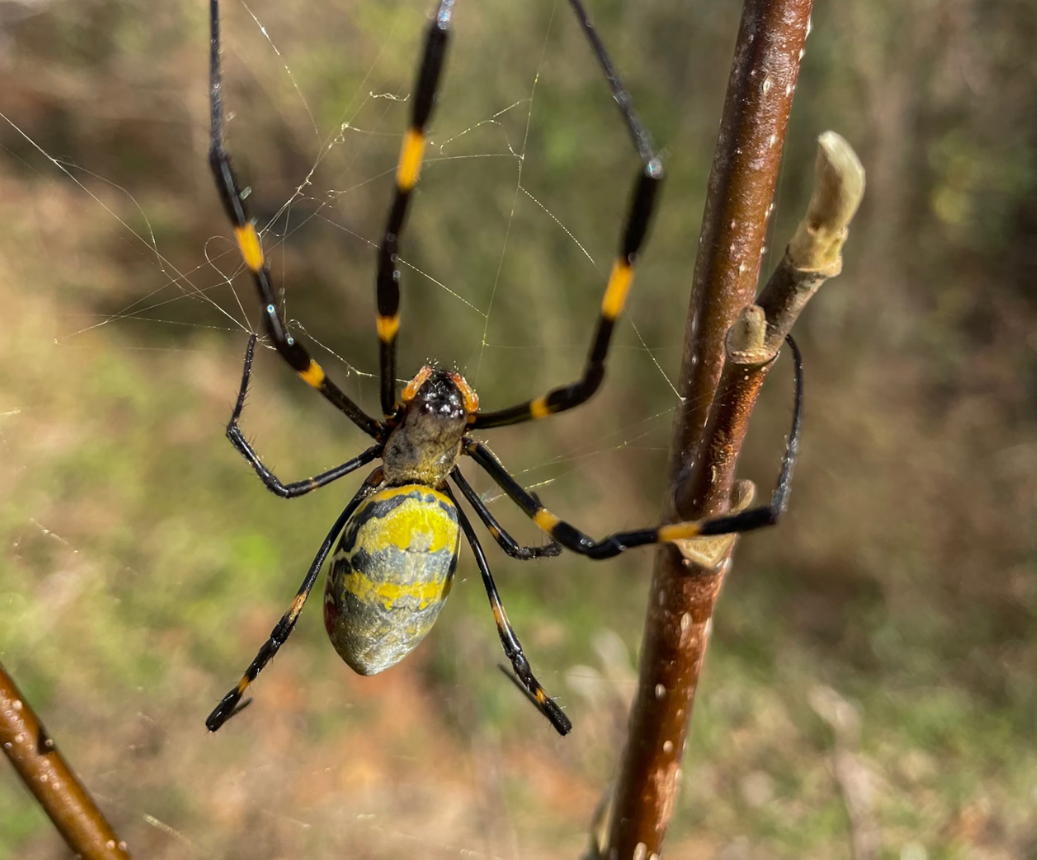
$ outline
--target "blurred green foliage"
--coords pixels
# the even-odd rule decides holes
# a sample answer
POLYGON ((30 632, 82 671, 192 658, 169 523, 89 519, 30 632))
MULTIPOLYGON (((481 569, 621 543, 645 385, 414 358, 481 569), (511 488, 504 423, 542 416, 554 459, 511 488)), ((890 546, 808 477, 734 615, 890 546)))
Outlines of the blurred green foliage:
MULTIPOLYGON (((213 738, 201 721, 249 660, 288 601, 350 485, 286 505, 264 491, 223 438, 254 306, 207 174, 205 5, 54 1, 0 6, 0 252, 5 330, 0 353, 0 655, 139 857, 457 857, 573 857, 615 765, 633 683, 650 552, 595 566, 570 557, 523 567, 486 545, 510 615, 545 686, 564 701, 577 730, 562 742, 495 669, 500 649, 476 572, 464 557, 449 609, 414 658, 378 679, 353 677, 324 641, 318 602, 255 688, 255 704, 213 738)), ((852 857, 851 840, 873 827, 879 857, 1024 858, 1037 852, 1035 497, 1037 139, 1036 22, 1025 0, 913 4, 858 0, 817 6, 800 80, 764 270, 774 263, 807 199, 816 134, 833 127, 855 144, 868 171, 868 193, 847 248, 845 275, 824 288, 797 329, 808 359, 806 435, 790 517, 777 531, 744 540, 716 617, 668 857, 852 857), (846 764, 865 787, 865 812, 848 812, 846 764)), ((571 378, 583 359, 636 162, 601 77, 563 3, 493 4, 462 3, 425 169, 406 235, 401 370, 408 374, 431 356, 462 369, 491 409, 571 378)), ((247 182, 288 315, 347 389, 376 410, 373 268, 427 2, 226 5, 224 29, 230 147, 247 182)), ((603 392, 579 414, 492 436, 494 448, 525 483, 594 534, 651 522, 657 515, 699 219, 739 11, 736 4, 606 1, 590 8, 666 158, 670 179, 603 392)), ((361 447, 360 435, 263 353, 243 424, 280 475, 295 478, 344 460, 361 447)), ((63 857, 49 826, 8 771, 0 781, 0 858, 63 857)), ((788 376, 777 371, 765 395, 742 470, 769 493, 789 408, 788 376)), ((504 501, 492 509, 527 542, 538 536, 504 501)))

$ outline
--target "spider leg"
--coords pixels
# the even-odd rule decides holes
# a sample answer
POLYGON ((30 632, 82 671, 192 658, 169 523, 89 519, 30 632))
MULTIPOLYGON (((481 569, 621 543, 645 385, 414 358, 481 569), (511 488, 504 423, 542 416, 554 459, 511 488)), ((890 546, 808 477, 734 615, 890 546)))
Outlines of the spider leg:
POLYGON ((668 524, 653 528, 615 533, 597 542, 570 524, 561 520, 543 506, 513 478, 488 447, 468 437, 463 438, 463 451, 475 460, 534 522, 565 548, 597 560, 609 558, 634 547, 683 540, 703 536, 742 533, 775 524, 787 508, 800 431, 803 394, 803 374, 801 354, 794 340, 789 335, 787 339, 793 354, 796 383, 792 425, 778 482, 769 504, 726 516, 668 524))
POLYGON ((410 126, 404 137, 396 173, 396 188, 378 254, 377 277, 377 329, 380 345, 381 406, 386 419, 396 414, 396 341, 400 323, 399 307, 400 303, 398 256, 399 241, 412 191, 418 181, 426 140, 426 133, 443 64, 449 32, 453 0, 440 0, 436 13, 428 28, 423 56, 415 86, 414 103, 410 126))
POLYGON ((456 501, 451 490, 444 485, 443 491, 454 501, 459 522, 470 545, 481 573, 494 616, 499 636, 505 653, 512 665, 516 680, 542 714, 548 719, 559 734, 567 735, 572 727, 571 722, 554 700, 549 697, 535 677, 506 613, 492 577, 489 565, 472 525, 456 501))
POLYGON ((241 700, 249 686, 275 655, 290 635, 316 581, 322 566, 337 536, 362 500, 368 496, 382 479, 379 467, 368 478, 344 509, 325 538, 288 610, 283 615, 236 686, 228 692, 206 720, 206 725, 210 732, 215 732, 242 707, 241 700))
POLYGON ((376 444, 356 457, 332 469, 307 479, 285 484, 263 464, 258 454, 245 438, 238 424, 246 399, 257 337, 254 333, 250 338, 246 352, 242 379, 236 403, 226 430, 227 437, 233 445, 250 464, 268 490, 284 499, 296 498, 326 485, 372 461, 381 455, 382 445, 376 444))
POLYGON ((250 217, 239 185, 224 147, 220 62, 219 0, 210 0, 211 43, 210 48, 210 95, 211 123, 209 163, 224 209, 233 226, 236 239, 244 262, 251 273, 261 300, 264 328, 280 354, 304 381, 319 392, 366 433, 375 438, 381 438, 382 424, 370 417, 329 378, 319 364, 312 359, 307 351, 289 332, 277 309, 275 297, 260 238, 250 217))
POLYGON ((654 153, 651 139, 633 107, 631 99, 579 0, 569 1, 605 73, 615 101, 619 107, 643 164, 636 181, 620 243, 619 253, 612 267, 602 302, 598 322, 581 378, 571 384, 559 387, 538 398, 505 409, 475 414, 470 420, 472 429, 483 429, 516 424, 538 419, 579 406, 593 396, 604 379, 606 359, 616 320, 622 312, 634 275, 634 265, 644 241, 664 172, 661 161, 654 153))
POLYGON ((466 499, 470 503, 485 526, 504 552, 511 557, 520 560, 529 560, 537 558, 552 557, 559 555, 562 549, 561 545, 553 541, 545 546, 532 547, 522 546, 505 530, 501 526, 475 491, 456 466, 451 472, 451 477, 466 499))

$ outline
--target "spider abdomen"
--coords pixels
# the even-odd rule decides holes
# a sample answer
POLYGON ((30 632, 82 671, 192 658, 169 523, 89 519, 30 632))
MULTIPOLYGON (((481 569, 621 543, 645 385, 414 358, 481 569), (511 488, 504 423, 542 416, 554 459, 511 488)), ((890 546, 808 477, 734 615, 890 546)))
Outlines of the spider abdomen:
POLYGON ((380 490, 362 503, 346 524, 327 578, 324 606, 325 627, 337 652, 349 666, 362 675, 374 675, 396 664, 420 643, 436 621, 449 593, 458 558, 459 532, 457 509, 446 495, 418 483, 380 490))

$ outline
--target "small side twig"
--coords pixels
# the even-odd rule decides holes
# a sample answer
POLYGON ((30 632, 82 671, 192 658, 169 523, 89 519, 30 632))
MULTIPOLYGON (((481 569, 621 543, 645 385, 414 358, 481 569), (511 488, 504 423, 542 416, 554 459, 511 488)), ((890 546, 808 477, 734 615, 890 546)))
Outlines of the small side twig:
POLYGON ((819 138, 815 165, 814 190, 805 216, 798 226, 784 256, 758 297, 756 302, 763 310, 768 324, 765 348, 776 352, 806 304, 826 280, 839 274, 842 267, 841 251, 848 235, 848 227, 863 197, 865 182, 864 169, 852 147, 835 131, 825 131, 819 138))
POLYGON ((17 772, 41 805, 71 850, 86 860, 127 860, 130 856, 125 843, 120 840, 41 724, 40 720, 4 668, 0 663, 0 745, 17 772))
MULTIPOLYGON (((779 351, 804 307, 826 281, 842 272, 841 250, 848 235, 848 224, 856 212, 864 192, 864 170, 855 152, 845 139, 833 131, 825 131, 818 139, 813 192, 806 211, 783 257, 754 303, 743 309, 725 339, 725 363, 700 446, 695 474, 708 474, 715 491, 706 494, 705 516, 738 509, 736 499, 724 494, 727 487, 742 497, 735 476, 736 463, 758 395, 779 351)), ((695 480, 689 480, 676 493, 677 510, 694 504, 693 494, 700 491, 695 480)), ((713 569, 719 564, 722 553, 715 554, 706 565, 713 569)), ((730 551, 736 538, 730 535, 724 546, 730 551)))

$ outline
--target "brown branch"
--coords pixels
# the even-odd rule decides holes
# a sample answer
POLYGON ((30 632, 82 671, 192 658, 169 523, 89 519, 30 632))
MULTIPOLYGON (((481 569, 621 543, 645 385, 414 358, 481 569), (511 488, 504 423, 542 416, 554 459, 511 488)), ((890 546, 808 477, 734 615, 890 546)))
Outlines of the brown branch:
MULTIPOLYGON (((671 451, 666 518, 672 521, 702 518, 748 505, 753 491, 746 482, 735 482, 735 467, 755 400, 777 350, 773 337, 789 327, 804 304, 797 297, 817 290, 798 290, 803 279, 790 275, 765 294, 773 315, 764 307, 750 308, 759 275, 760 258, 811 9, 811 0, 745 0, 710 181, 692 291, 679 386, 685 407, 676 416, 671 451)), ((661 855, 666 829, 674 808, 686 735, 709 634, 709 625, 735 541, 730 537, 659 548, 648 600, 638 688, 616 787, 607 841, 597 852, 610 860, 645 860, 661 855)), ((795 273, 803 262, 838 257, 847 222, 857 206, 831 206, 832 194, 821 195, 829 204, 810 208, 807 227, 798 232, 790 267, 795 273), (826 245, 828 256, 800 252, 826 245), (819 229, 842 218, 839 229, 819 229)))
POLYGON ((693 282, 678 389, 685 406, 675 419, 670 468, 673 486, 681 486, 681 498, 673 498, 671 514, 690 519, 691 510, 706 510, 700 505, 710 483, 688 479, 722 372, 726 334, 742 310, 752 302, 758 282, 761 256, 810 11, 812 0, 745 0, 708 188, 693 282))
POLYGON ((34 795, 72 851, 86 860, 126 860, 130 854, 58 750, 29 704, 0 663, 0 745, 18 774, 34 795))
MULTIPOLYGON (((709 623, 736 538, 730 535, 680 542, 679 555, 667 547, 660 551, 649 604, 639 686, 617 795, 627 804, 612 810, 609 844, 618 848, 614 855, 599 848, 597 857, 650 857, 659 851, 676 796, 678 768, 708 637, 709 623), (629 855, 616 836, 634 839, 629 855), (642 780, 639 792, 627 780, 642 780)), ((827 278, 841 271, 841 249, 847 235, 847 226, 863 196, 864 172, 848 143, 831 131, 819 138, 814 193, 807 212, 783 258, 755 304, 743 309, 725 337, 725 361, 713 406, 708 415, 696 475, 709 475, 712 487, 724 489, 705 493, 706 504, 690 517, 743 510, 754 500, 752 483, 735 479, 735 466, 756 398, 780 347, 805 304, 827 278)))

